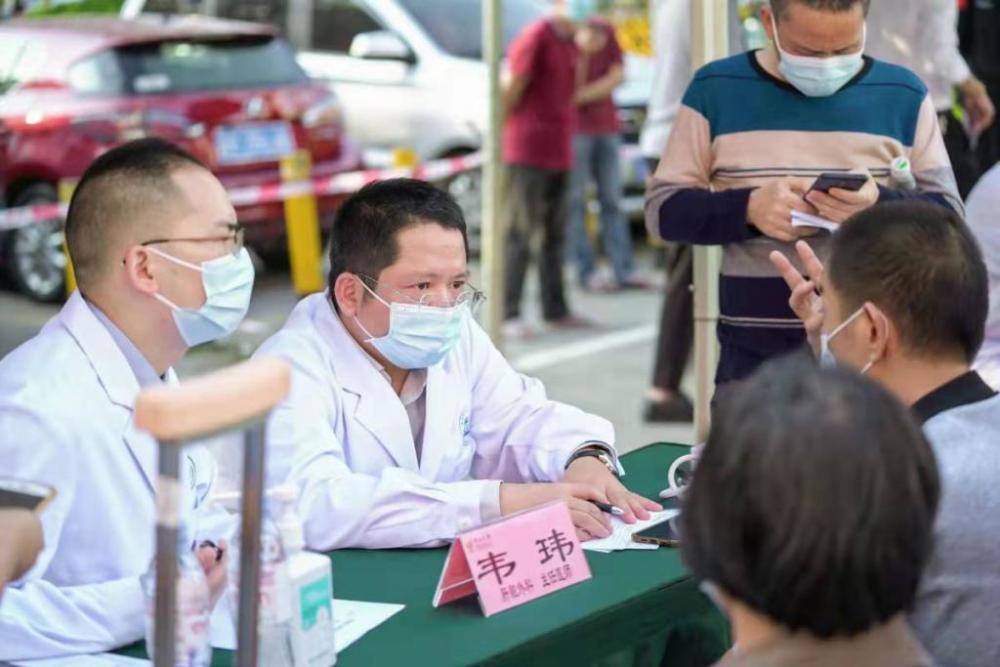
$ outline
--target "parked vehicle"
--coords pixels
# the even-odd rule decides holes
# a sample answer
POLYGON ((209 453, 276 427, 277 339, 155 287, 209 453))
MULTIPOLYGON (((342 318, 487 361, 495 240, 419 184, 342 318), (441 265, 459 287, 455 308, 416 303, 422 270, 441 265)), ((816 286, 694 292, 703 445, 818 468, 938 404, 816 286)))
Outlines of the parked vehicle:
MULTIPOLYGON (((488 74, 482 59, 482 0, 313 0, 311 44, 303 45, 297 60, 312 77, 329 83, 343 102, 348 133, 365 147, 365 162, 381 167, 391 162, 393 149, 409 148, 422 160, 453 156, 480 149, 486 131, 488 100, 488 74)), ((622 155, 627 194, 626 212, 641 214, 646 171, 637 147, 652 80, 652 64, 649 58, 626 56, 626 81, 615 94, 625 126, 625 146, 622 155)), ((480 174, 477 170, 454 177, 445 184, 464 207, 470 227, 472 245, 477 246, 480 215, 480 174)), ((546 0, 503 0, 503 42, 505 48, 524 27, 548 13, 546 0)), ((221 0, 217 6, 226 15, 285 23, 280 6, 243 0, 221 0)))
MULTIPOLYGON (((296 61, 292 47, 270 27, 205 17, 146 15, 132 21, 111 17, 21 19, 0 24, 0 195, 7 208, 56 201, 59 182, 78 178, 93 159, 115 145, 143 136, 159 136, 177 143, 201 159, 229 189, 280 181, 280 158, 302 148, 312 154, 314 175, 325 176, 360 168, 360 149, 345 136, 341 105, 329 88, 311 81, 296 61)), ((30 225, 0 236, 0 259, 20 289, 38 300, 57 300, 65 290, 61 226, 55 221, 30 225)), ((282 204, 240 206, 238 216, 247 227, 247 242, 265 252, 281 247, 284 235, 282 204)), ((339 202, 337 197, 320 198, 320 214, 327 220, 339 202)))

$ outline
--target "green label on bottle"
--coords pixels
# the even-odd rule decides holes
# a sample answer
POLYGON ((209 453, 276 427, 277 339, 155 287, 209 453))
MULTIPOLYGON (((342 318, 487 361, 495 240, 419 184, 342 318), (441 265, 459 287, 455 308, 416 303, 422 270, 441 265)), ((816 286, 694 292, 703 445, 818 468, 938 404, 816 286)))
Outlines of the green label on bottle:
POLYGON ((328 623, 332 617, 332 580, 328 577, 324 577, 300 588, 300 602, 302 618, 302 627, 307 631, 311 630, 320 620, 322 611, 326 611, 322 619, 328 623))

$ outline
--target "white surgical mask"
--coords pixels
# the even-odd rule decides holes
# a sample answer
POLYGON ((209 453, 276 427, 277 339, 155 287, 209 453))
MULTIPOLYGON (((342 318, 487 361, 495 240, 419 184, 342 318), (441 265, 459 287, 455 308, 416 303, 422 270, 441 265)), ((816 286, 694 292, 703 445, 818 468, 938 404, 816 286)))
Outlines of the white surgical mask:
MULTIPOLYGON (((820 338, 820 365, 825 368, 832 368, 838 366, 838 361, 830 349, 829 345, 833 338, 843 331, 846 327, 856 319, 865 311, 862 306, 846 320, 829 333, 821 333, 820 338)), ((859 371, 862 375, 866 374, 874 364, 875 360, 871 360, 859 371)))
POLYGON ((153 247, 146 247, 147 250, 181 266, 201 272, 206 299, 204 305, 197 309, 182 308, 158 293, 152 296, 171 308, 174 321, 182 338, 189 347, 216 340, 232 333, 244 319, 249 307, 254 281, 254 268, 249 253, 243 247, 237 255, 229 254, 200 264, 195 264, 176 258, 153 247))
POLYGON ((779 39, 777 23, 772 9, 772 22, 774 33, 775 44, 780 54, 779 71, 789 83, 805 95, 811 97, 828 97, 841 89, 859 73, 864 65, 863 53, 866 40, 866 26, 861 50, 854 54, 826 57, 810 57, 791 54, 782 49, 779 39))
POLYGON ((467 305, 463 303, 448 307, 437 307, 420 304, 412 304, 396 302, 388 303, 365 284, 363 280, 359 280, 364 289, 390 310, 390 329, 384 337, 374 337, 355 316, 355 321, 365 334, 369 337, 367 341, 390 362, 399 368, 409 370, 429 368, 441 362, 460 340, 464 321, 469 311, 467 305))

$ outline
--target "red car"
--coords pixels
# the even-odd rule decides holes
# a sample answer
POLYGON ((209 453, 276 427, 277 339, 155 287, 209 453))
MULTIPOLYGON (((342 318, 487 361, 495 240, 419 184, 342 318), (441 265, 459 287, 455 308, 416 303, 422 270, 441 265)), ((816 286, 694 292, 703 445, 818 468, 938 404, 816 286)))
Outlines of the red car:
MULTIPOLYGON (((360 149, 345 137, 340 106, 328 88, 312 83, 297 63, 291 46, 267 26, 202 17, 149 15, 136 20, 101 17, 18 20, 0 24, 0 201, 8 208, 55 201, 60 180, 78 178, 93 159, 119 143, 143 136, 159 136, 179 144, 205 162, 229 189, 280 181, 279 158, 299 148, 312 154, 314 175, 327 176, 360 168, 360 149)), ((0 261, 21 290, 39 300, 60 299, 64 288, 60 222, 19 227, 0 236, 0 261)), ((284 237, 283 209, 281 203, 239 207, 240 221, 247 226, 247 242, 264 252, 281 249, 284 237)), ((339 197, 320 198, 320 215, 328 222, 339 201, 339 197)))

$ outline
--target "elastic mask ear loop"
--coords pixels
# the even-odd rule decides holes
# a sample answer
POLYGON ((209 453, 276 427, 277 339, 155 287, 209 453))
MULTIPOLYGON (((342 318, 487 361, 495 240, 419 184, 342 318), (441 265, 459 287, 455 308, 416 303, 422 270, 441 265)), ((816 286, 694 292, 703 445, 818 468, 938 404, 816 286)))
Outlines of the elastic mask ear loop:
MULTIPOLYGON (((391 304, 382 299, 378 294, 368 287, 364 280, 358 277, 358 281, 366 291, 370 293, 373 297, 389 309, 391 314, 391 304)), ((369 338, 364 342, 371 343, 378 337, 373 336, 361 322, 357 316, 354 316, 354 321, 365 334, 369 338)))
POLYGON ((167 260, 184 267, 195 270, 199 272, 204 272, 204 270, 201 266, 185 261, 163 252, 152 246, 144 246, 146 250, 151 252, 167 260))

